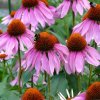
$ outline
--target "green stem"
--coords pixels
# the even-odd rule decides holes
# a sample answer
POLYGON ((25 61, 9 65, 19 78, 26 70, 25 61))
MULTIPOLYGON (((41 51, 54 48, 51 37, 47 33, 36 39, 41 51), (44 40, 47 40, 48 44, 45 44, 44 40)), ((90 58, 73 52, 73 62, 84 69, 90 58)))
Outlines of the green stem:
POLYGON ((8 4, 9 14, 11 13, 11 0, 8 0, 8 4))
POLYGON ((4 69, 3 74, 3 78, 4 78, 7 71, 6 70, 6 66, 5 59, 3 59, 3 67, 4 69))
POLYGON ((90 65, 89 68, 90 71, 89 76, 89 81, 88 86, 90 86, 92 77, 92 65, 90 65))
POLYGON ((21 77, 22 73, 21 68, 21 59, 20 48, 20 44, 19 39, 17 39, 18 41, 18 54, 19 66, 19 71, 18 78, 19 90, 20 94, 21 92, 21 77))
POLYGON ((32 74, 31 81, 31 87, 33 87, 33 76, 32 74))
POLYGON ((75 24, 75 15, 73 11, 72 12, 72 21, 73 27, 75 24))
POLYGON ((48 97, 49 95, 49 100, 53 100, 52 99, 50 95, 51 90, 50 87, 51 87, 50 80, 50 76, 48 74, 48 95, 49 93, 48 97))
POLYGON ((81 80, 81 75, 80 74, 77 76, 78 80, 78 91, 81 91, 81 82, 80 78, 81 80))

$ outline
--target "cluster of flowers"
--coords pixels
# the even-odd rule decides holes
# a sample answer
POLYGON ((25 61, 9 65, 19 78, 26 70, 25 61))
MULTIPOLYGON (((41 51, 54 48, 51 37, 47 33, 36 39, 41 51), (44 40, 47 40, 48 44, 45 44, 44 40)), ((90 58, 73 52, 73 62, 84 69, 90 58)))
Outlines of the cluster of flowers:
MULTIPOLYGON (((12 11, 11 14, 6 17, 2 19, 2 23, 6 25, 8 25, 7 30, 8 31, 4 33, 0 31, 0 41, 1 39, 0 46, 0 50, 5 52, 5 54, 9 56, 14 55, 18 52, 19 48, 18 48, 20 45, 20 50, 24 52, 24 56, 22 60, 22 63, 23 69, 31 71, 34 69, 36 71, 33 78, 33 82, 36 83, 41 72, 45 72, 49 74, 49 75, 53 75, 55 70, 58 75, 61 67, 61 64, 63 64, 65 69, 68 74, 75 73, 82 73, 84 72, 84 68, 85 62, 86 61, 90 64, 96 66, 100 65, 100 55, 98 51, 94 48, 90 46, 91 39, 92 40, 93 40, 97 43, 98 47, 100 45, 100 41, 99 37, 100 37, 99 33, 100 27, 100 5, 98 4, 89 3, 87 0, 63 0, 63 2, 56 8, 52 6, 51 7, 47 1, 48 0, 22 0, 22 5, 19 10, 15 11, 12 11), (88 9, 88 10, 86 14, 83 18, 83 22, 75 26, 71 35, 66 41, 66 45, 61 44, 57 38, 49 32, 40 32, 39 34, 35 34, 35 31, 38 30, 40 24, 43 28, 48 25, 49 26, 55 23, 56 18, 63 18, 68 12, 72 7, 72 9, 75 15, 77 15, 77 11, 81 16, 83 13, 83 8, 88 9), (26 52, 26 48, 28 49, 26 52)), ((16 77, 14 81, 11 82, 12 85, 18 84, 18 77, 16 77)), ((22 99, 25 100, 27 99, 22 99)))

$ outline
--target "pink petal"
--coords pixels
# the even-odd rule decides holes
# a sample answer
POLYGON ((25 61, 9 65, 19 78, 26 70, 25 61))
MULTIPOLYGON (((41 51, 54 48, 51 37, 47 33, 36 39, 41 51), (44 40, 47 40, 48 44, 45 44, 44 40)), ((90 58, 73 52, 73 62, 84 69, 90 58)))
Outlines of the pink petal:
POLYGON ((76 55, 75 62, 76 70, 79 74, 80 73, 83 71, 84 67, 84 56, 83 58, 84 54, 83 56, 81 52, 78 52, 76 55))

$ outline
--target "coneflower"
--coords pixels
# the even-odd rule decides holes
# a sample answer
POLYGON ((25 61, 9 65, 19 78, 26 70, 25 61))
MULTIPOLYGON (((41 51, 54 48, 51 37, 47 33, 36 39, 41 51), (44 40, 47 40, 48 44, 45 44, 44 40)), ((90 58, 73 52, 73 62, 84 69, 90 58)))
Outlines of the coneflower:
POLYGON ((9 25, 8 24, 7 32, 4 33, 0 35, 0 41, 1 39, 0 46, 0 50, 5 50, 5 52, 7 55, 16 54, 18 50, 18 40, 20 43, 20 49, 24 51, 24 44, 27 48, 30 47, 32 44, 32 42, 34 34, 29 30, 28 30, 22 22, 18 19, 14 19, 14 21, 13 19, 9 25))
POLYGON ((89 64, 95 65, 93 66, 98 66, 100 64, 99 59, 100 61, 100 55, 97 50, 90 46, 89 47, 84 37, 80 36, 82 35, 78 33, 74 33, 72 34, 71 35, 68 39, 67 42, 66 46, 67 45, 69 52, 68 58, 66 59, 68 59, 68 63, 65 64, 65 68, 66 70, 69 74, 77 72, 78 73, 82 73, 84 70, 84 65, 86 60, 89 64))
POLYGON ((91 7, 88 11, 83 18, 83 21, 79 24, 74 27, 73 32, 77 32, 81 33, 81 35, 85 37, 88 43, 92 42, 90 41, 93 40, 99 45, 100 45, 100 33, 99 35, 100 29, 100 4, 96 4, 91 2, 91 4, 90 2, 91 7))
POLYGON ((15 18, 21 19, 21 20, 26 26, 30 26, 31 24, 31 27, 32 31, 36 31, 34 30, 38 29, 39 24, 41 24, 42 27, 45 27, 46 25, 50 25, 54 24, 55 20, 54 19, 52 7, 53 8, 51 5, 50 7, 49 4, 47 0, 22 0, 22 5, 16 13, 15 16, 15 18))
POLYGON ((67 53, 68 49, 66 48, 67 47, 59 43, 58 39, 53 35, 47 32, 41 32, 41 33, 35 36, 35 41, 33 45, 26 53, 24 58, 27 59, 24 61, 26 61, 25 65, 22 66, 26 66, 25 69, 27 69, 31 71, 33 69, 37 70, 36 71, 35 77, 36 75, 38 79, 38 77, 41 71, 44 72, 44 71, 48 73, 49 75, 53 75, 54 71, 55 70, 57 74, 59 73, 60 69, 61 61, 63 64, 63 62, 67 63, 67 59, 64 58, 68 55, 68 51, 67 53))

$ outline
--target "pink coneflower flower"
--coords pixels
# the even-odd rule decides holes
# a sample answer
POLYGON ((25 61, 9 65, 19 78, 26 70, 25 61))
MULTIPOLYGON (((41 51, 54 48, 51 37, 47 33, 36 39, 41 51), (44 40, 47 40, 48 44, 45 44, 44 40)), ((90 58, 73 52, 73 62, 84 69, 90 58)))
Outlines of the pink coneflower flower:
POLYGON ((30 30, 26 29, 25 25, 18 19, 14 19, 8 26, 7 32, 4 33, 0 35, 0 42, 1 40, 0 45, 0 51, 1 49, 6 51, 4 52, 8 55, 12 54, 16 54, 18 50, 18 40, 20 43, 20 49, 23 50, 24 50, 24 44, 27 48, 30 47, 32 45, 32 41, 31 43, 33 36, 33 34, 30 30))
POLYGON ((27 69, 31 70, 35 68, 36 71, 35 76, 35 80, 37 80, 36 77, 37 75, 37 79, 40 73, 40 71, 44 72, 44 71, 48 73, 49 75, 53 75, 54 71, 55 70, 57 74, 59 73, 60 69, 61 62, 66 62, 67 64, 66 58, 65 60, 65 56, 67 56, 68 52, 66 51, 68 51, 66 47, 66 46, 63 45, 59 43, 58 39, 53 35, 52 35, 47 32, 41 32, 40 34, 36 35, 36 40, 31 48, 32 49, 29 49, 25 55, 26 64, 22 66, 25 66, 26 65, 25 69, 27 69))
POLYGON ((78 33, 75 33, 71 34, 71 35, 67 41, 67 46, 69 50, 68 61, 68 62, 69 63, 65 64, 65 68, 68 73, 68 74, 75 73, 75 72, 79 73, 83 72, 84 68, 85 61, 86 61, 90 64, 96 66, 98 66, 100 64, 99 59, 100 61, 100 54, 92 47, 88 46, 88 45, 85 39, 83 38, 85 37, 80 36, 82 35, 78 33))
POLYGON ((41 24, 42 27, 45 27, 46 25, 50 25, 54 24, 55 21, 53 15, 53 10, 51 6, 50 7, 47 1, 48 0, 22 0, 22 5, 18 11, 16 12, 15 17, 16 18, 22 19, 20 20, 23 22, 28 26, 32 25, 31 26, 31 28, 34 32, 37 28, 38 29, 39 24, 41 24))
POLYGON ((88 43, 90 43, 90 41, 94 39, 97 44, 100 45, 100 33, 99 35, 100 29, 100 4, 95 5, 92 3, 91 2, 91 7, 88 12, 87 12, 83 18, 83 21, 79 24, 75 26, 73 30, 74 32, 78 32, 82 34, 81 35, 85 37, 88 43))
POLYGON ((77 15, 77 11, 80 15, 83 15, 84 9, 89 9, 89 1, 87 0, 63 0, 63 1, 57 8, 56 13, 58 16, 58 18, 62 18, 67 14, 70 9, 70 7, 73 11, 75 15, 77 15))
POLYGON ((2 24, 6 25, 10 23, 14 18, 14 16, 16 12, 17 11, 11 11, 11 13, 2 19, 2 24))
POLYGON ((73 100, 100 100, 100 82, 95 82, 91 85, 90 85, 86 91, 86 92, 83 93, 79 95, 72 99, 73 100))

